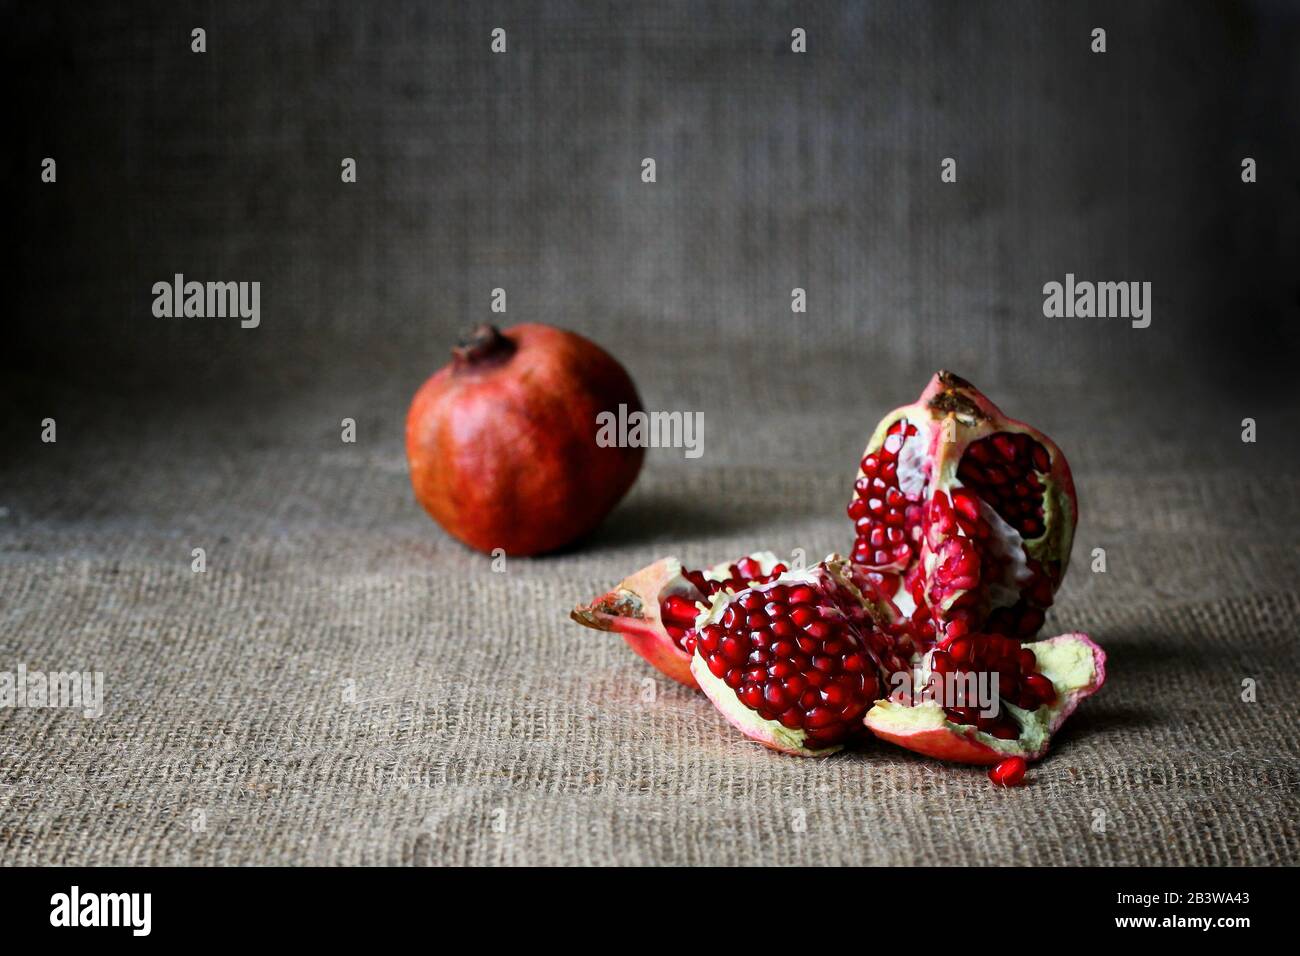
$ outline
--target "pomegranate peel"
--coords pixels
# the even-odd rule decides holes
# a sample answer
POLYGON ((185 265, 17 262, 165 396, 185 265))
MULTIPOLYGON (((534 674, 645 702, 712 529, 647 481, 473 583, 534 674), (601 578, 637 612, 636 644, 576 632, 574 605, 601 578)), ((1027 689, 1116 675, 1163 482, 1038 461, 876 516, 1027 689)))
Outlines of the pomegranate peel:
POLYGON ((693 619, 704 607, 711 592, 742 587, 749 581, 785 571, 785 567, 771 552, 757 552, 733 562, 723 562, 701 571, 685 569, 677 558, 666 557, 629 576, 604 595, 574 608, 570 615, 574 621, 590 628, 620 633, 635 652, 665 675, 689 687, 698 687, 690 666, 694 634, 693 619))
MULTIPOLYGON (((1015 739, 1002 739, 971 724, 955 722, 935 699, 910 704, 892 699, 881 700, 865 715, 865 725, 878 737, 915 752, 945 760, 971 764, 994 765, 1010 757, 1022 757, 1027 761, 1037 760, 1047 752, 1052 736, 1085 698, 1099 690, 1106 678, 1106 654, 1086 634, 1072 633, 1025 645, 1024 650, 1033 654, 1037 670, 1051 682, 1055 697, 1052 703, 1025 709, 1003 699, 1000 704, 1019 728, 1015 739)), ((928 678, 931 667, 923 665, 917 673, 918 687, 928 678)), ((933 652, 925 658, 928 665, 933 664, 933 652)))

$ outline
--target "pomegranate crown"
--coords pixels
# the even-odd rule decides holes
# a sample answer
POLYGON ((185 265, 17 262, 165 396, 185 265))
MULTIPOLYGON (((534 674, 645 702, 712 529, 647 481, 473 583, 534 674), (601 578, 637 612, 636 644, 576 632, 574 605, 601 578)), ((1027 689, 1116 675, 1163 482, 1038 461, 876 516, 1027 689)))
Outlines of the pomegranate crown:
POLYGON ((940 415, 951 414, 974 421, 985 420, 1002 414, 997 408, 978 388, 962 377, 946 370, 940 370, 933 377, 922 394, 919 404, 940 415))
POLYGON ((457 368, 482 366, 490 362, 500 362, 513 353, 516 347, 514 343, 491 324, 485 323, 472 328, 462 335, 460 340, 452 349, 453 360, 457 368))

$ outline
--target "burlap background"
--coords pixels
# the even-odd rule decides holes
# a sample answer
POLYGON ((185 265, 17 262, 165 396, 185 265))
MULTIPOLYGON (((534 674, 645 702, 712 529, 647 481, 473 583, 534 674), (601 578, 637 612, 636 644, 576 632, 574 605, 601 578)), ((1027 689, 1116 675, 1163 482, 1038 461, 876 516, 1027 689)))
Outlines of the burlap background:
POLYGON ((1295 71, 1271 73, 1296 31, 1261 6, 1224 7, 1190 19, 1179 4, 1042 11, 1042 5, 667 5, 645 10, 561 3, 468 11, 410 3, 261 13, 254 7, 27 13, 6 23, 22 108, 9 180, 28 183, 44 154, 60 158, 58 187, 22 186, 13 207, 25 228, 7 356, 0 536, 0 668, 103 669, 107 715, 0 710, 0 861, 7 863, 793 863, 1272 864, 1297 862, 1298 483, 1292 441, 1300 422, 1283 370, 1294 355, 1296 190, 1281 174, 1243 192, 1235 167, 1248 148, 1275 170, 1294 162, 1295 71), (942 364, 1056 437, 1073 462, 1083 509, 1074 562, 1048 627, 1089 630, 1111 653, 1111 683, 1082 708, 1024 790, 995 793, 979 770, 940 765, 885 746, 816 762, 780 757, 741 740, 701 697, 664 682, 644 701, 647 668, 617 639, 571 625, 566 611, 663 553, 708 563, 761 546, 819 554, 848 545, 846 503, 858 453, 878 416, 915 395, 942 364), (488 289, 507 287, 512 321, 546 320, 581 329, 625 359, 648 406, 705 412, 705 457, 653 452, 635 491, 594 537, 560 556, 509 562, 504 574, 445 538, 411 501, 400 439, 406 401, 461 325, 486 317, 488 289), (152 319, 149 286, 178 270, 196 278, 263 281, 263 328, 152 319), (1153 326, 1043 320, 1040 286, 1064 274, 1155 282, 1153 326), (496 24, 510 30, 511 55, 490 60, 485 35, 496 24), (1085 53, 1088 27, 1110 26, 1108 60, 1085 53), (810 29, 806 60, 782 52, 791 24, 810 29), (209 27, 206 59, 186 53, 190 26, 209 27), (959 156, 960 184, 938 184, 938 158, 959 156), (359 158, 360 182, 338 184, 338 157, 359 158), (809 314, 789 314, 790 287, 808 288, 809 314), (659 184, 636 178, 643 155, 659 158, 659 184), (341 418, 358 420, 359 442, 339 442, 341 418), (37 440, 44 416, 58 420, 57 444, 37 440), (1238 440, 1245 416, 1259 420, 1259 443, 1238 440), (209 571, 191 573, 190 548, 202 546, 209 571), (1243 678, 1257 681, 1258 702, 1240 700, 1243 678))

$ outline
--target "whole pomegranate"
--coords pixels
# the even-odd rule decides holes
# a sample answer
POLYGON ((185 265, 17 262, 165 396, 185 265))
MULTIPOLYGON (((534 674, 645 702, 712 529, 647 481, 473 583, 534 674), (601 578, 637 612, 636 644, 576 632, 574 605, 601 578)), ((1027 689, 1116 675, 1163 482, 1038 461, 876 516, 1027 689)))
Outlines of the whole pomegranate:
POLYGON ((597 445, 597 416, 604 411, 617 415, 622 404, 629 414, 642 408, 636 389, 622 365, 597 345, 580 335, 541 324, 523 324, 501 331, 490 325, 479 326, 452 350, 452 361, 429 378, 414 395, 406 422, 407 458, 416 499, 447 532, 475 549, 488 553, 499 548, 509 555, 531 555, 558 549, 595 528, 631 487, 642 465, 644 448, 597 445))

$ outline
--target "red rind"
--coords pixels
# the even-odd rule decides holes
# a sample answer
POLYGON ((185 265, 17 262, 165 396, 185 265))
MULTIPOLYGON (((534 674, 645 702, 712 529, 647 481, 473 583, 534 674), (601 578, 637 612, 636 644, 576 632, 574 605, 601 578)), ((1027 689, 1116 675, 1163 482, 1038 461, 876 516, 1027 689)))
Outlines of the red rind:
POLYGON ((699 687, 690 670, 690 656, 672 640, 661 621, 661 601, 671 593, 680 593, 698 600, 703 599, 696 588, 682 578, 682 565, 672 557, 662 559, 630 576, 610 591, 587 604, 574 608, 570 616, 577 622, 591 628, 621 633, 628 644, 636 653, 667 676, 689 687, 699 687), (680 587, 668 587, 674 581, 680 581, 680 587))
POLYGON ((709 601, 709 594, 719 589, 735 590, 752 577, 763 579, 786 570, 769 552, 756 552, 729 564, 725 563, 701 570, 688 570, 674 557, 664 558, 633 574, 607 593, 572 610, 570 616, 576 622, 595 629, 620 633, 636 653, 667 676, 690 688, 699 688, 690 670, 691 653, 682 646, 683 628, 676 628, 676 639, 663 618, 663 603, 675 594, 705 606, 709 601))

